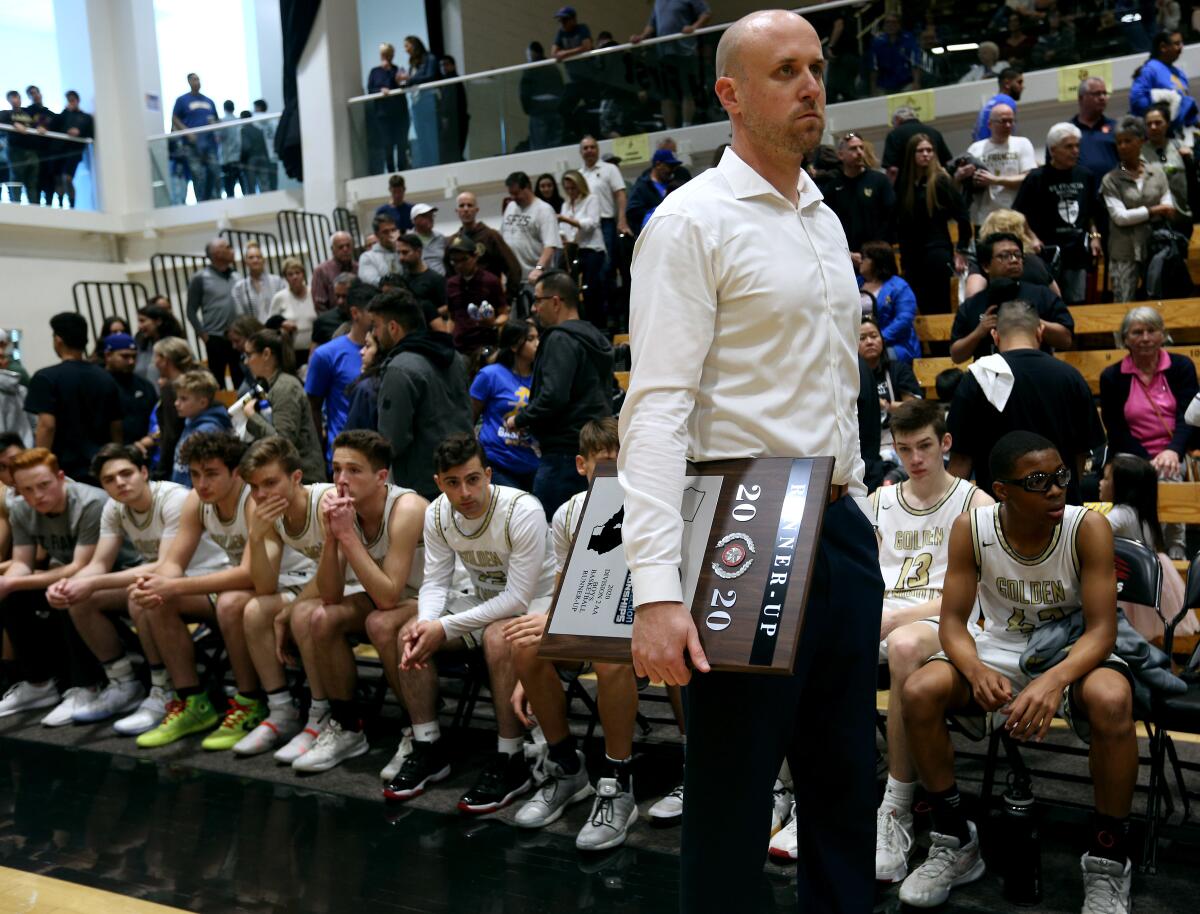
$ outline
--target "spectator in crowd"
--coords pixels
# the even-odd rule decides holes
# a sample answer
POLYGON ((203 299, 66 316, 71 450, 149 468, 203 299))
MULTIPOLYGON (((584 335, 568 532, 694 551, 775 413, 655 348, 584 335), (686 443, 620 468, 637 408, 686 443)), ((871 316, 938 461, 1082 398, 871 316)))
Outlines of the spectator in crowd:
POLYGON ((243 376, 240 360, 225 336, 227 328, 241 312, 233 298, 233 289, 240 278, 233 267, 234 253, 228 241, 219 237, 206 244, 207 264, 190 279, 185 314, 205 346, 209 368, 217 379, 219 384, 223 385, 227 369, 235 389, 241 384, 243 376))
POLYGON ((554 175, 545 173, 537 177, 534 185, 535 195, 540 199, 549 204, 556 214, 562 211, 563 199, 560 193, 554 175))
POLYGON ((1116 144, 1120 165, 1103 178, 1101 190, 1111 223, 1108 250, 1108 261, 1114 302, 1130 302, 1135 300, 1149 255, 1148 248, 1152 224, 1168 222, 1175 214, 1174 200, 1165 174, 1159 165, 1144 161, 1141 154, 1146 137, 1145 123, 1139 116, 1125 116, 1116 129, 1116 144))
POLYGON ((333 285, 333 306, 318 315, 313 325, 313 344, 314 348, 329 341, 344 330, 340 329, 350 319, 347 304, 347 297, 350 287, 358 281, 358 277, 351 273, 343 273, 335 277, 333 285))
POLYGON ((639 235, 646 221, 674 186, 673 177, 675 167, 681 164, 672 151, 665 149, 659 149, 653 154, 650 169, 637 179, 630 193, 626 213, 627 221, 635 238, 639 235))
POLYGON ((285 260, 282 266, 286 286, 275 294, 271 301, 270 317, 282 317, 281 329, 295 351, 295 356, 299 364, 306 364, 312 343, 312 328, 317 315, 302 262, 294 257, 285 260))
POLYGON ((870 76, 870 94, 890 94, 911 89, 921 89, 921 71, 914 65, 920 60, 921 52, 916 39, 911 32, 903 31, 901 16, 895 12, 884 15, 883 31, 872 39, 867 65, 870 76))
POLYGON ((968 214, 954 182, 936 159, 933 140, 926 133, 915 133, 909 139, 900 173, 903 181, 897 184, 896 224, 905 276, 914 292, 923 314, 937 314, 950 312, 950 281, 953 276, 966 270, 965 254, 969 249, 971 230, 968 214), (958 225, 957 253, 950 236, 949 227, 951 220, 958 225))
POLYGON ((529 431, 541 447, 541 458, 532 489, 546 511, 547 519, 552 519, 555 510, 572 495, 586 487, 586 481, 577 473, 574 462, 580 429, 588 421, 612 415, 613 353, 611 343, 591 324, 580 319, 578 288, 569 275, 558 269, 541 276, 534 291, 534 312, 543 332, 534 364, 530 403, 505 421, 510 432, 529 431))
POLYGON ((1074 322, 1062 299, 1047 287, 1020 281, 1025 260, 1022 241, 1016 234, 1001 232, 983 237, 977 246, 978 260, 988 276, 988 287, 963 301, 957 312, 951 330, 950 355, 956 364, 993 353, 993 333, 999 308, 1005 302, 1018 298, 1035 311, 1042 322, 1037 338, 1050 351, 1070 348, 1073 340, 1074 322))
POLYGON ((397 254, 403 273, 405 285, 426 314, 437 312, 446 304, 446 281, 443 275, 434 269, 426 262, 422 238, 415 233, 407 233, 397 241, 397 254))
MULTIPOLYGON (((269 190, 269 175, 274 170, 263 126, 255 122, 242 125, 239 131, 241 181, 244 194, 262 193, 269 190)), ((242 110, 239 117, 244 120, 252 117, 251 111, 242 110)))
MULTIPOLYGON (((694 124, 696 95, 700 88, 701 70, 697 40, 692 37, 657 44, 654 49, 661 70, 662 102, 662 115, 668 129, 694 124), (682 121, 677 105, 680 98, 682 102, 682 121)), ((707 24, 711 18, 709 7, 703 0, 655 0, 649 20, 643 30, 629 38, 634 45, 647 38, 677 34, 690 35, 707 24)))
MULTIPOLYGON (((559 145, 563 134, 563 123, 561 108, 564 92, 562 76, 557 66, 543 66, 524 69, 520 75, 519 94, 522 110, 529 118, 528 148, 532 150, 549 148, 559 145)), ((526 61, 532 63, 547 59, 541 42, 532 41, 526 50, 526 61)))
POLYGON ((1007 61, 1001 60, 999 48, 995 42, 989 41, 980 42, 977 52, 978 62, 971 66, 967 71, 957 82, 966 83, 996 78, 1002 70, 1009 66, 1007 61))
POLYGON ((383 276, 400 272, 400 263, 396 248, 396 243, 399 233, 397 225, 390 215, 378 211, 373 221, 372 228, 377 240, 375 245, 369 250, 364 252, 359 260, 357 272, 362 281, 372 285, 378 285, 383 276))
POLYGON ((19 92, 12 90, 5 94, 11 110, 0 112, 0 123, 14 128, 12 133, 6 132, 8 144, 8 162, 12 182, 19 187, 9 186, 9 200, 18 203, 20 199, 20 185, 24 187, 27 201, 31 205, 36 205, 39 201, 38 175, 40 166, 39 147, 34 116, 21 105, 21 96, 19 92))
MULTIPOLYGON (((443 163, 463 161, 469 129, 469 115, 467 94, 464 82, 459 82, 439 89, 441 99, 439 106, 441 145, 441 158, 443 163)), ((458 76, 456 60, 453 56, 443 54, 440 59, 440 72, 442 79, 450 79, 458 76)))
MULTIPOLYGON (((183 149, 197 202, 212 199, 217 193, 217 141, 215 132, 197 133, 183 137, 183 149)), ((173 130, 184 130, 205 126, 217 122, 218 117, 215 102, 200 92, 201 82, 197 74, 189 73, 187 77, 190 91, 178 97, 173 106, 172 119, 173 130)))
POLYGON ((913 107, 903 106, 897 109, 892 119, 892 128, 886 137, 881 165, 896 187, 902 187, 905 183, 900 171, 904 162, 908 143, 912 136, 921 133, 928 137, 934 146, 936 157, 943 168, 949 165, 953 157, 941 133, 933 127, 920 122, 913 107))
POLYGON ((571 129, 580 116, 582 109, 586 117, 586 110, 593 105, 595 93, 592 76, 596 71, 590 63, 572 59, 593 50, 593 42, 590 28, 585 24, 579 22, 574 7, 564 6, 555 14, 559 27, 551 47, 551 56, 564 66, 568 80, 562 99, 562 113, 570 134, 579 132, 571 129))
POLYGON ((607 161, 601 161, 598 141, 592 135, 585 135, 580 142, 580 156, 583 164, 579 171, 587 181, 589 194, 598 199, 601 229, 608 258, 608 267, 611 274, 618 260, 617 235, 632 235, 626 219, 627 194, 624 180, 617 166, 607 161))
POLYGON ((973 141, 984 140, 991 136, 991 111, 998 103, 1010 107, 1015 122, 1017 106, 1023 92, 1024 80, 1022 71, 1014 67, 1007 67, 997 76, 998 92, 987 100, 982 107, 978 116, 973 134, 973 141))
POLYGON ((404 177, 399 174, 394 174, 389 178, 388 185, 390 198, 388 202, 379 206, 376 210, 375 216, 385 215, 391 218, 399 232, 406 232, 411 230, 413 226, 411 215, 413 205, 405 201, 406 185, 404 177))
MULTIPOLYGON (((479 255, 479 265, 505 283, 506 295, 509 299, 519 293, 524 275, 520 264, 500 232, 477 220, 479 210, 476 194, 464 190, 456 199, 456 211, 461 224, 457 235, 464 235, 481 248, 479 255)), ((453 271, 451 253, 448 247, 445 262, 447 277, 451 276, 453 271)))
POLYGON ((1071 60, 1076 49, 1076 39, 1074 26, 1069 20, 1065 19, 1058 7, 1054 5, 1048 13, 1044 30, 1038 35, 1030 56, 1033 66, 1039 68, 1051 67, 1071 60))
POLYGON ((846 133, 838 141, 837 150, 841 168, 817 182, 827 204, 837 215, 845 231, 850 252, 857 268, 861 260, 861 253, 866 242, 881 240, 891 242, 895 238, 893 221, 896 203, 895 194, 891 183, 882 173, 867 167, 865 142, 857 133, 846 133))
POLYGON ((854 10, 846 7, 833 10, 828 41, 826 45, 826 57, 828 61, 827 84, 827 103, 855 100, 859 97, 858 81, 862 67, 862 59, 854 10))
POLYGON ((606 252, 600 227, 599 200, 589 193, 587 181, 578 170, 570 170, 564 173, 562 181, 567 198, 558 217, 561 226, 560 233, 565 249, 573 252, 573 259, 577 263, 583 315, 600 329, 605 330, 610 322, 605 275, 606 252))
MULTIPOLYGON (((384 98, 368 103, 366 112, 370 174, 394 172, 408 168, 408 137, 410 122, 407 98, 401 93, 389 99, 390 93, 398 87, 405 73, 394 64, 395 48, 391 43, 385 42, 379 45, 380 63, 369 71, 366 83, 366 94, 383 93, 384 98)), ((391 214, 399 220, 399 214, 391 214)))
POLYGON ((348 331, 317 347, 310 356, 304 385, 319 439, 324 443, 327 462, 332 458, 332 442, 345 426, 350 400, 350 388, 362 372, 362 350, 372 323, 368 306, 376 291, 367 284, 355 279, 348 290, 345 311, 348 321, 348 331))
MULTIPOLYGON (((275 136, 278 123, 278 118, 261 122, 261 127, 270 159, 266 173, 267 183, 266 189, 273 191, 278 188, 278 169, 274 154, 275 148, 275 136)), ((265 99, 254 100, 253 107, 254 116, 268 113, 268 106, 265 99)))
MULTIPOLYGON (((439 116, 437 92, 417 92, 408 94, 413 137, 410 148, 411 165, 415 168, 427 167, 439 164, 439 116)), ((414 34, 404 38, 404 48, 409 57, 409 67, 400 79, 400 84, 406 88, 411 88, 440 79, 440 69, 437 57, 427 50, 423 41, 414 34)))
POLYGON ((1081 132, 1079 164, 1091 173, 1097 186, 1109 172, 1118 166, 1115 142, 1116 122, 1104 115, 1110 95, 1103 79, 1095 76, 1082 80, 1078 88, 1078 113, 1070 120, 1081 132))
POLYGON ((211 373, 200 368, 196 368, 185 373, 174 380, 175 410, 183 421, 175 447, 170 480, 191 489, 192 485, 189 467, 182 457, 184 445, 189 438, 198 433, 228 431, 233 427, 228 408, 214 398, 220 386, 211 373))
MULTIPOLYGON (((506 186, 511 199, 504 211, 501 232, 504 240, 516 257, 521 267, 522 280, 532 285, 550 268, 560 246, 556 214, 550 205, 535 196, 528 175, 523 172, 513 172, 506 179, 506 186)), ((510 304, 515 301, 518 290, 508 289, 507 294, 510 304)))
POLYGON ((126 333, 113 333, 103 340, 104 368, 118 387, 122 417, 122 441, 130 444, 141 441, 149 432, 151 419, 158 397, 158 391, 155 385, 134 372, 137 356, 137 350, 134 338, 126 333))
MULTIPOLYGON (((155 473, 156 479, 172 479, 176 449, 185 422, 177 411, 175 383, 181 376, 197 367, 191 351, 182 336, 165 338, 155 343, 153 349, 154 364, 158 374, 159 399, 157 409, 158 431, 158 457, 155 473)), ((155 442, 143 439, 139 446, 147 452, 155 442)))
POLYGON ((1046 144, 1050 163, 1033 170, 1025 177, 1012 208, 1025 215, 1033 234, 1044 244, 1057 247, 1060 258, 1058 282, 1062 297, 1068 305, 1083 304, 1086 293, 1086 274, 1101 251, 1100 237, 1094 226, 1099 185, 1089 170, 1080 164, 1082 133, 1072 122, 1053 124, 1047 135, 1046 144))
POLYGON ((1170 107, 1172 128, 1190 138, 1191 131, 1200 116, 1195 100, 1189 95, 1189 77, 1177 63, 1184 47, 1181 32, 1164 32, 1154 35, 1150 59, 1135 71, 1129 99, 1131 113, 1143 117, 1154 103, 1166 101, 1170 107))
MULTIPOLYGON (((1023 259, 1023 267, 1019 277, 1021 281, 1048 288, 1061 298, 1061 292, 1041 254, 1046 249, 1030 229, 1025 216, 1016 210, 1002 209, 991 212, 980 228, 979 237, 984 238, 997 233, 1011 233, 1021 240, 1023 259)), ((964 289, 964 296, 968 298, 986 288, 988 284, 988 275, 975 258, 968 258, 968 274, 964 289)))
POLYGON ((412 207, 411 214, 414 228, 412 233, 418 236, 422 243, 423 256, 429 269, 444 277, 446 273, 445 261, 447 238, 433 228, 438 207, 420 202, 412 207))
POLYGON ((922 398, 923 391, 912 372, 911 361, 903 361, 892 358, 889 351, 891 347, 886 343, 875 318, 869 316, 863 318, 860 328, 858 349, 860 358, 870 371, 879 402, 880 424, 880 444, 874 459, 893 466, 883 468, 884 472, 895 467, 899 461, 894 450, 890 422, 891 413, 903 402, 922 398))
POLYGON ((245 343, 247 367, 256 380, 266 388, 265 401, 270 407, 270 417, 262 415, 261 401, 252 397, 243 408, 246 418, 246 434, 250 440, 280 435, 294 444, 300 455, 304 483, 317 483, 326 481, 326 467, 324 452, 303 385, 295 373, 296 362, 288 338, 276 330, 260 330, 245 343))
POLYGON ((422 311, 409 291, 399 290, 378 296, 370 302, 373 330, 384 366, 378 393, 378 430, 393 446, 392 477, 395 483, 415 490, 426 498, 436 498, 438 491, 434 478, 433 453, 439 443, 452 434, 471 433, 473 427, 465 365, 455 351, 448 335, 428 331, 422 311))
POLYGON ((29 382, 30 378, 20 358, 16 357, 11 345, 12 341, 8 331, 0 327, 0 367, 12 372, 17 375, 22 385, 27 387, 29 382))
POLYGON ((990 213, 998 209, 1011 209, 1025 175, 1038 165, 1032 144, 1028 138, 1014 135, 1015 110, 1002 102, 992 106, 989 116, 990 136, 970 144, 967 151, 972 163, 961 165, 955 175, 956 179, 974 190, 970 209, 972 225, 978 228, 990 213))
MULTIPOLYGON (((1105 368, 1100 377, 1100 406, 1110 448, 1115 453, 1131 454, 1149 461, 1160 479, 1176 481, 1181 480, 1183 463, 1189 450, 1197 445, 1197 431, 1185 422, 1184 413, 1199 391, 1195 366, 1188 357, 1165 351, 1166 333, 1161 313, 1150 305, 1129 309, 1122 322, 1120 334, 1128 354, 1122 361, 1105 368)), ((1173 559, 1185 558, 1183 525, 1168 525, 1168 554, 1173 559)))
MULTIPOLYGON (((265 324, 252 314, 243 314, 236 318, 230 325, 227 331, 226 338, 237 355, 243 370, 243 382, 235 391, 235 396, 239 397, 248 392, 254 385, 254 379, 246 369, 245 345, 251 336, 265 328, 265 324)), ((276 323, 282 324, 282 318, 277 318, 276 323)))
POLYGON ((539 336, 536 324, 513 318, 499 329, 499 346, 494 361, 482 368, 473 380, 470 390, 474 421, 479 425, 479 439, 492 469, 492 484, 510 486, 532 493, 540 456, 530 433, 510 429, 506 421, 529 403, 534 360, 538 347, 539 336))
POLYGON ((921 355, 921 346, 914 324, 918 302, 909 284, 899 276, 894 253, 890 243, 882 241, 869 241, 862 246, 859 273, 860 287, 871 295, 874 302, 874 315, 877 328, 882 335, 889 359, 897 363, 910 363, 921 355))
MULTIPOLYGON (((86 150, 86 145, 70 141, 58 141, 54 191, 64 205, 75 208, 76 196, 73 178, 86 150)), ((66 108, 51 119, 50 130, 81 139, 90 139, 94 137, 94 117, 80 108, 80 95, 72 89, 65 93, 66 108)))
POLYGON ((995 443, 1008 432, 1016 430, 1033 431, 1053 441, 1073 475, 1067 490, 1067 503, 1080 504, 1079 482, 1085 461, 1093 449, 1106 441, 1088 384, 1076 368, 1041 350, 1044 323, 1036 309, 1027 302, 1017 300, 1004 303, 994 321, 992 331, 999 354, 973 363, 956 390, 947 419, 952 440, 949 470, 960 478, 974 478, 981 490, 990 491, 993 483, 987 460, 995 443))
POLYGON ((110 442, 123 443, 122 406, 119 388, 110 375, 84 358, 88 329, 84 316, 71 312, 62 312, 50 319, 55 354, 61 359, 58 364, 39 369, 31 378, 25 401, 25 411, 37 417, 35 445, 52 451, 64 473, 74 480, 91 483, 91 460, 102 446, 110 442))
POLYGON ((1001 52, 1014 66, 1025 67, 1037 41, 1036 35, 1026 30, 1022 17, 1016 14, 1008 16, 1008 27, 1001 46, 1001 52))
POLYGON ((232 293, 234 301, 241 313, 253 314, 264 324, 272 314, 272 302, 276 295, 287 288, 288 283, 281 277, 266 271, 266 262, 261 249, 257 243, 251 242, 243 248, 243 263, 247 275, 234 285, 232 293))
POLYGON ((32 116, 35 135, 29 138, 37 151, 39 162, 36 199, 32 202, 52 206, 57 168, 57 142, 43 136, 50 129, 53 113, 44 105, 40 88, 35 85, 29 85, 26 91, 28 102, 24 110, 32 116))
POLYGON ((108 315, 103 318, 96 336, 95 344, 90 358, 91 362, 102 367, 105 365, 104 342, 107 337, 115 333, 121 333, 128 334, 131 330, 125 318, 117 315, 108 315))
POLYGON ((378 425, 378 395, 383 365, 373 331, 369 331, 360 353, 362 360, 362 371, 348 389, 349 404, 343 430, 361 429, 374 430, 378 425))
MULTIPOLYGON (((235 189, 242 180, 241 169, 241 129, 235 126, 231 126, 220 131, 218 136, 219 156, 222 182, 226 198, 235 197, 235 189)), ((237 125, 238 119, 233 101, 226 99, 223 104, 224 113, 219 120, 233 125, 237 125)), ((243 181, 243 194, 245 193, 243 181)))
POLYGON ((1191 147, 1180 140, 1170 136, 1170 121, 1169 108, 1164 101, 1149 107, 1144 118, 1147 138, 1140 155, 1144 161, 1159 165, 1166 176, 1175 211, 1170 224, 1176 231, 1190 238, 1193 232, 1193 216, 1190 204, 1190 185, 1195 169, 1191 147))
POLYGON ((156 296, 146 305, 138 309, 137 328, 135 339, 137 354, 134 369, 135 373, 154 384, 158 383, 159 373, 155 364, 153 348, 157 341, 173 337, 183 338, 184 334, 183 329, 167 304, 158 304, 166 301, 165 297, 156 296))
POLYGON ((330 243, 331 257, 317 266, 314 270, 311 283, 314 309, 319 314, 334 306, 333 297, 333 281, 340 275, 346 273, 358 274, 359 264, 354 257, 354 241, 349 232, 339 231, 331 236, 330 243))
POLYGON ((446 283, 446 301, 454 328, 453 333, 454 347, 460 352, 472 357, 486 347, 495 347, 497 340, 497 328, 503 325, 510 308, 498 277, 482 267, 479 252, 480 246, 464 233, 453 237, 448 248, 448 255, 452 268, 452 274, 446 283), (492 308, 493 314, 487 317, 482 310, 486 304, 492 308))

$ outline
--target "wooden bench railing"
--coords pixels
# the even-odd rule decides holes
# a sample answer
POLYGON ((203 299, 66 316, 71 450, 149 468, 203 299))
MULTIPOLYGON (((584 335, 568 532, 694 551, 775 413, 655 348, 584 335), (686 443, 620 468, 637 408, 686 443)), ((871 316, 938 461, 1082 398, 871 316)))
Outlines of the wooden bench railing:
POLYGON ((1160 482, 1158 488, 1158 501, 1159 519, 1161 523, 1200 523, 1200 483, 1182 482, 1160 482))

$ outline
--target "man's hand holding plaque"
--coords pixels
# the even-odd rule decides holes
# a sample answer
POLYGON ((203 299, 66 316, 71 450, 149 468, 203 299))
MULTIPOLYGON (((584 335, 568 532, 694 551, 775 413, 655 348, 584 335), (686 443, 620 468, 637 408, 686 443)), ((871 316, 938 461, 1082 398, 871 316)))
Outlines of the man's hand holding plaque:
POLYGON ((690 611, 681 602, 655 602, 638 606, 634 617, 632 637, 632 655, 635 675, 668 685, 686 685, 691 677, 692 667, 701 672, 709 672, 710 667, 701 644, 696 626, 690 611))

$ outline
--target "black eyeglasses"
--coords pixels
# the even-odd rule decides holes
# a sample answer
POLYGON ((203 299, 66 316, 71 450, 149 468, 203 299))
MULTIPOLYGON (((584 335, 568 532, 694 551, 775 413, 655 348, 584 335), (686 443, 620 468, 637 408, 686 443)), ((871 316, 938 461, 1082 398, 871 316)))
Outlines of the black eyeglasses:
POLYGON ((1029 493, 1046 493, 1054 485, 1065 490, 1070 484, 1072 477, 1071 471, 1066 466, 1061 466, 1052 474, 1039 472, 1017 479, 1003 479, 997 480, 1003 483, 1017 485, 1029 493))

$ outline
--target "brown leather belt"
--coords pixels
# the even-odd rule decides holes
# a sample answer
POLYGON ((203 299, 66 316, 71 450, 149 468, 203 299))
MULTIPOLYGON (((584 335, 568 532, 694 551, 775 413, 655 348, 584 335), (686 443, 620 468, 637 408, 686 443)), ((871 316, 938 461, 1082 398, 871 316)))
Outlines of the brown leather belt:
POLYGON ((847 494, 848 488, 848 484, 832 484, 830 488, 829 497, 829 503, 832 504, 847 494))

